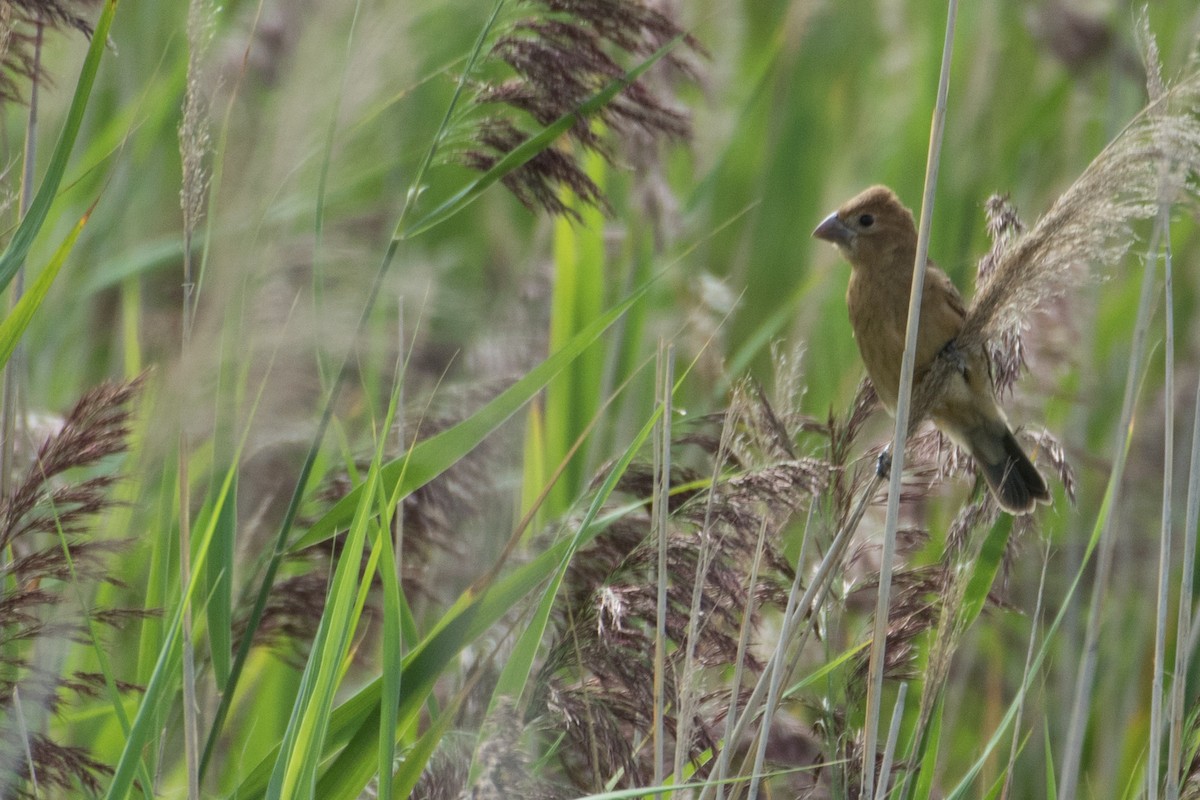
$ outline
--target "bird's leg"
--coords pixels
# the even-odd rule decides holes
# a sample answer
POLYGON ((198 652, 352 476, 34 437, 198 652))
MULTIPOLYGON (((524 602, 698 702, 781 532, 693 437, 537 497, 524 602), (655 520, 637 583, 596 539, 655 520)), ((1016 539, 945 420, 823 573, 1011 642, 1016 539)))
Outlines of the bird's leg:
POLYGON ((885 479, 889 477, 892 463, 892 459, 890 446, 881 451, 877 459, 876 470, 876 475, 881 479, 885 479))

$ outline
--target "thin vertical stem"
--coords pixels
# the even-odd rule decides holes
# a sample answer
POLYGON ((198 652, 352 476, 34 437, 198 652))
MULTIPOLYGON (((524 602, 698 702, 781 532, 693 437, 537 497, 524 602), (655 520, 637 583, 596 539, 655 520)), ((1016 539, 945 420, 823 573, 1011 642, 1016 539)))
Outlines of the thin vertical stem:
POLYGON ((1167 767, 1167 800, 1177 800, 1180 791, 1179 780, 1184 767, 1182 754, 1185 692, 1190 661, 1193 621, 1191 613, 1194 577, 1194 562, 1196 555, 1197 528, 1200 521, 1200 380, 1193 398, 1195 402, 1191 456, 1185 522, 1175 655, 1171 701, 1169 752, 1167 767))
POLYGON ((655 440, 655 466, 657 482, 652 511, 658 551, 657 575, 656 631, 654 657, 654 785, 662 785, 665 778, 665 709, 666 701, 665 674, 668 567, 667 551, 668 545, 668 530, 667 526, 671 465, 670 455, 674 345, 659 343, 658 394, 664 412, 659 416, 658 435, 655 440))
MULTIPOLYGON (((191 0, 188 5, 186 27, 188 51, 187 75, 181 122, 178 133, 181 161, 181 210, 182 214, 183 266, 181 308, 181 362, 186 365, 190 358, 198 297, 196 272, 193 263, 193 240, 203 215, 208 183, 204 160, 209 150, 208 105, 201 88, 201 66, 210 33, 210 8, 206 0, 191 0)), ((181 403, 178 424, 177 470, 179 490, 179 586, 181 594, 182 695, 184 728, 184 746, 189 800, 200 800, 200 762, 199 705, 197 692, 192 610, 187 589, 192 584, 191 541, 191 492, 189 471, 190 443, 186 403, 181 403)))
MULTIPOLYGON (((190 604, 185 595, 181 630, 183 655, 182 660, 183 678, 182 683, 185 751, 188 775, 188 800, 199 800, 198 703, 196 693, 194 651, 191 628, 192 620, 190 604)), ((190 438, 186 428, 186 421, 180 418, 177 469, 179 486, 180 590, 184 592, 191 582, 190 487, 188 456, 190 449, 190 438)), ((190 226, 185 226, 183 255, 184 267, 182 333, 182 354, 186 360, 190 347, 193 320, 194 286, 192 279, 191 246, 192 232, 190 226)))
MULTIPOLYGON (((1045 541, 1042 556, 1042 563, 1034 611, 1030 617, 1032 622, 1029 643, 1022 675, 1022 685, 1027 685, 1033 666, 1038 640, 1038 627, 1042 618, 1046 584, 1046 579, 1050 558, 1049 543, 1045 541)), ((1000 800, 1008 800, 1011 782, 1015 773, 1015 764, 1020 748, 1022 722, 1026 699, 1026 692, 1021 691, 1017 700, 1018 705, 1012 728, 1013 732, 1000 800)))
POLYGON ((900 684, 896 702, 893 709, 892 718, 881 764, 880 779, 875 795, 875 800, 885 800, 894 757, 908 689, 908 682, 900 684))
POLYGON ((958 0, 949 0, 946 26, 936 104, 933 112, 922 205, 908 314, 906 342, 901 371, 894 437, 890 452, 892 460, 886 520, 881 559, 878 595, 870 653, 862 770, 863 797, 874 797, 875 763, 885 658, 886 635, 903 468, 908 429, 919 319, 929 247, 929 237, 945 122, 949 78, 958 0))
MULTIPOLYGON (((398 587, 402 579, 402 563, 404 524, 403 498, 396 505, 393 521, 393 554, 397 583, 398 587)), ((402 373, 395 378, 400 382, 398 390, 395 436, 397 452, 404 452, 407 447, 406 439, 405 418, 404 377, 402 373)), ((405 358, 406 346, 404 328, 404 297, 397 297, 397 349, 398 359, 397 363, 408 363, 405 358)))
POLYGON ((1151 707, 1147 768, 1147 800, 1158 800, 1159 768, 1162 746, 1164 685, 1165 679, 1167 609, 1169 601, 1169 582, 1171 569, 1174 441, 1175 416, 1174 377, 1174 331, 1172 269, 1169 246, 1169 206, 1160 205, 1159 225, 1166 231, 1163 239, 1168 251, 1164 260, 1165 332, 1164 361, 1164 423, 1163 478, 1159 565, 1151 707))
MULTIPOLYGON (((702 612, 702 599, 708 573, 719 546, 713 532, 713 507, 719 491, 721 474, 736 425, 732 402, 726 413, 717 450, 714 458, 704 518, 699 537, 699 553, 693 580, 693 587, 686 638, 686 645, 681 674, 690 676, 695 668, 697 643, 706 618, 702 612)), ((690 680, 680 681, 678 692, 679 711, 677 725, 675 756, 673 771, 676 776, 682 775, 689 748, 686 743, 691 740, 693 711, 699 686, 690 680)), ((759 543, 747 591, 747 606, 744 612, 730 706, 730 711, 726 716, 726 727, 732 723, 732 716, 737 706, 742 666, 741 659, 745 652, 744 642, 748 639, 749 620, 754 616, 754 588, 757 584, 757 575, 766 528, 765 514, 760 525, 759 543)))

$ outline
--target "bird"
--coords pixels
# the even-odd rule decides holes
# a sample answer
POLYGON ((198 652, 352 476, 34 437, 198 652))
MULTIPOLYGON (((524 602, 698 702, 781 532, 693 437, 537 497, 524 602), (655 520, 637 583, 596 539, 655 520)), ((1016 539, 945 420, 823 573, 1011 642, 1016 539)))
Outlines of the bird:
MULTIPOLYGON (((946 351, 954 356, 954 370, 929 410, 934 424, 972 457, 1000 507, 1013 515, 1030 514, 1039 503, 1050 503, 1051 496, 1045 480, 1016 439, 996 397, 989 358, 981 345, 964 352, 956 341, 965 321, 966 307, 958 289, 944 272, 927 260, 914 367, 914 386, 918 386, 936 359, 946 351)), ((864 366, 882 404, 894 416, 898 395, 918 237, 912 213, 890 188, 878 184, 860 192, 822 220, 811 235, 835 245, 852 267, 846 297, 851 326, 864 366)))

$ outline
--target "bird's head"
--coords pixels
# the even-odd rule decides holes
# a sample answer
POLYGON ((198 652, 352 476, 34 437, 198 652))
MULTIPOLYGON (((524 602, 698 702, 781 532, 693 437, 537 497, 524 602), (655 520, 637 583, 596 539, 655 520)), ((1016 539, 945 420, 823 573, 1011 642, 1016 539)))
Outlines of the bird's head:
POLYGON ((855 269, 877 269, 882 266, 895 265, 911 270, 915 255, 917 233, 912 213, 903 204, 892 190, 881 184, 865 190, 845 203, 836 211, 825 218, 813 232, 813 236, 835 244, 855 269))

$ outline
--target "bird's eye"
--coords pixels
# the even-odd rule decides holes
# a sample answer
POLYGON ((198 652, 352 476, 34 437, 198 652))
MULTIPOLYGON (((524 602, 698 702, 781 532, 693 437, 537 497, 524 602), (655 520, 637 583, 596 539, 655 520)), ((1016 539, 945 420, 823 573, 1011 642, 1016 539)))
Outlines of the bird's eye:
POLYGON ((862 214, 858 219, 859 224, 863 227, 869 227, 873 225, 874 221, 873 215, 869 214, 862 214))

